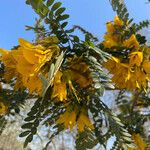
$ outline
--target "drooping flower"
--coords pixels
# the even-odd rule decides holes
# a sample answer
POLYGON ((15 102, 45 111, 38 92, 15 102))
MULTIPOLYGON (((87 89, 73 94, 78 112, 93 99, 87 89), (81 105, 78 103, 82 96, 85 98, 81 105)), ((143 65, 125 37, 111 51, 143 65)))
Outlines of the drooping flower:
POLYGON ((143 69, 148 75, 149 78, 150 76, 150 61, 148 60, 144 60, 144 61, 142 65, 143 69))
POLYGON ((129 55, 129 62, 131 66, 134 66, 135 65, 139 67, 143 61, 143 52, 142 52, 136 51, 138 52, 133 52, 130 54, 129 55))
POLYGON ((127 22, 125 23, 117 16, 115 17, 113 22, 109 22, 106 24, 107 30, 106 34, 104 35, 104 39, 103 44, 105 48, 115 48, 110 50, 116 50, 116 47, 125 47, 127 49, 133 49, 133 47, 135 51, 139 50, 140 46, 138 41, 137 40, 136 36, 133 34, 129 37, 126 39, 126 34, 124 37, 125 30, 124 26, 128 26, 128 23, 127 22))
POLYGON ((92 130, 94 129, 94 127, 89 118, 87 114, 87 110, 83 108, 82 107, 78 120, 77 119, 78 128, 79 132, 82 132, 86 129, 84 128, 88 128, 92 130))
POLYGON ((8 108, 1 100, 0 103, 0 115, 2 115, 6 113, 8 109, 8 108))
POLYGON ((124 22, 117 16, 115 16, 114 21, 114 25, 119 26, 117 27, 122 27, 124 24, 124 22))
POLYGON ((56 123, 59 124, 64 124, 64 126, 67 130, 68 129, 72 130, 73 128, 76 124, 76 112, 69 109, 67 110, 66 111, 64 114, 60 115, 60 116, 56 123))
POLYGON ((53 88, 52 97, 53 98, 57 97, 60 101, 66 100, 67 99, 67 95, 66 82, 62 81, 62 77, 63 73, 59 71, 58 71, 56 75, 55 76, 53 84, 53 88))
POLYGON ((4 77, 8 82, 13 78, 18 75, 17 71, 16 70, 16 63, 17 63, 14 58, 13 59, 12 52, 11 51, 3 50, 5 49, 0 49, 1 58, 0 58, 2 62, 3 62, 5 66, 5 70, 4 77))
POLYGON ((120 59, 118 58, 112 57, 112 59, 109 59, 105 64, 104 62, 104 67, 109 70, 109 71, 112 75, 112 82, 115 83, 116 87, 120 89, 125 89, 129 90, 142 89, 143 87, 144 91, 147 87, 147 83, 150 78, 149 78, 150 76, 148 72, 149 71, 150 71, 150 67, 147 67, 146 69, 145 60, 143 62, 143 57, 141 53, 141 52, 137 53, 133 53, 132 57, 130 57, 130 59, 129 63, 122 63, 120 59), (144 70, 149 70, 147 72, 146 74, 144 70), (145 69, 144 68, 143 64, 145 65, 145 69))
POLYGON ((78 109, 78 107, 74 107, 74 108, 69 106, 64 114, 60 115, 59 119, 57 120, 57 124, 63 124, 66 129, 68 129, 72 130, 73 128, 73 127, 77 126, 79 132, 82 132, 86 129, 84 128, 88 128, 92 130, 94 129, 94 128, 93 124, 91 122, 87 113, 87 110, 85 108, 81 108, 81 110, 78 109))
POLYGON ((116 33, 116 30, 120 30, 124 24, 124 23, 121 19, 120 20, 118 16, 115 16, 114 21, 115 22, 109 22, 106 24, 107 30, 106 34, 104 35, 104 39, 103 44, 105 48, 110 48, 118 46, 122 44, 122 40, 121 35, 116 33))
POLYGON ((133 34, 132 33, 131 37, 123 42, 123 45, 128 48, 134 48, 134 50, 138 50, 140 47, 140 46, 137 40, 135 35, 133 34))
POLYGON ((67 96, 69 96, 67 92, 70 92, 68 91, 67 91, 67 87, 69 87, 70 91, 71 92, 76 95, 76 99, 78 97, 74 85, 75 84, 81 87, 82 88, 86 88, 91 85, 92 85, 92 79, 90 75, 89 66, 84 62, 82 58, 76 56, 73 58, 71 58, 67 60, 67 65, 66 63, 67 68, 62 70, 59 70, 56 74, 53 81, 52 91, 52 98, 56 98, 61 101, 67 100, 67 96))
POLYGON ((16 83, 17 87, 20 83, 19 80, 21 80, 24 87, 28 88, 30 92, 31 93, 35 92, 39 94, 41 94, 42 90, 42 84, 40 79, 39 78, 39 73, 46 74, 46 69, 45 71, 46 66, 44 69, 45 64, 51 60, 52 56, 55 52, 59 51, 59 47, 57 45, 53 45, 48 47, 44 47, 41 45, 35 45, 23 39, 19 39, 19 45, 18 49, 10 51, 0 51, 2 55, 2 60, 4 63, 6 67, 6 76, 8 72, 9 75, 10 73, 9 78, 11 79, 15 77, 19 78, 16 83))
POLYGON ((108 22, 106 25, 107 31, 109 33, 114 33, 115 30, 114 25, 112 22, 108 22))
POLYGON ((146 143, 145 143, 140 135, 141 134, 135 134, 135 132, 132 136, 132 140, 133 139, 136 146, 136 148, 135 149, 131 148, 128 148, 128 150, 145 150, 146 148, 146 143))
POLYGON ((84 62, 82 58, 75 57, 73 58, 70 60, 68 60, 72 63, 70 63, 68 69, 66 70, 66 74, 68 74, 67 76, 68 80, 74 81, 79 84, 82 88, 86 88, 88 86, 92 83, 92 79, 90 75, 89 66, 85 63, 87 62, 84 62))

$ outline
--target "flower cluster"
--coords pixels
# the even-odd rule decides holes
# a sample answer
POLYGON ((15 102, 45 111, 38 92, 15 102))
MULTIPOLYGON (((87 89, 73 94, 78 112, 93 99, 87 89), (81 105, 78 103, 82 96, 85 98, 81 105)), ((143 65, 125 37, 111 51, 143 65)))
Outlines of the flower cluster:
POLYGON ((90 120, 88 115, 87 108, 82 107, 80 110, 79 108, 76 104, 76 106, 71 106, 71 107, 69 106, 64 114, 63 113, 57 121, 58 124, 62 124, 63 123, 65 127, 66 128, 70 128, 72 130, 74 126, 76 126, 77 124, 78 130, 79 132, 83 132, 86 128, 92 129, 90 130, 94 129, 94 127, 90 120))
POLYGON ((50 46, 47 48, 46 48, 41 45, 34 45, 31 43, 23 39, 19 39, 19 47, 16 49, 9 51, 2 49, 0 49, 0 52, 2 55, 1 59, 5 66, 5 73, 4 77, 7 81, 11 81, 9 80, 16 78, 16 83, 15 88, 18 89, 24 87, 29 89, 30 93, 36 92, 40 94, 41 94, 42 90, 42 84, 39 78, 39 74, 42 73, 46 75, 46 68, 44 67, 47 62, 51 61, 52 57, 56 51, 59 51, 59 47, 56 45, 50 46))
POLYGON ((89 66, 83 61, 81 57, 74 56, 76 57, 68 59, 67 64, 67 68, 61 71, 58 71, 56 75, 55 76, 53 84, 53 89, 52 98, 57 97, 60 101, 67 100, 67 91, 66 86, 68 86, 70 91, 75 92, 75 89, 72 83, 75 82, 81 87, 84 88, 88 87, 92 82, 92 78, 90 77, 89 66))
POLYGON ((120 89, 134 90, 137 89, 141 90, 142 89, 146 90, 147 86, 147 83, 150 78, 150 63, 149 58, 146 52, 148 48, 148 47, 144 46, 140 46, 140 45, 136 37, 136 35, 132 34, 132 35, 128 37, 124 37, 124 29, 125 23, 117 17, 115 17, 114 22, 115 23, 109 22, 107 25, 107 32, 104 37, 104 43, 103 41, 104 48, 112 53, 112 58, 107 61, 104 65, 109 71, 113 76, 112 77, 112 82, 120 89))
MULTIPOLYGON (((73 58, 68 59, 67 64, 66 63, 67 67, 65 70, 60 71, 59 70, 55 76, 53 84, 53 87, 52 98, 56 98, 56 99, 65 103, 69 102, 70 103, 71 101, 71 104, 67 105, 66 110, 64 113, 65 114, 60 115, 60 116, 57 121, 58 124, 64 124, 65 128, 67 128, 71 129, 75 126, 77 125, 78 129, 79 132, 83 132, 85 128, 88 128, 93 129, 93 126, 89 118, 88 113, 88 108, 84 107, 81 103, 82 103, 83 99, 79 93, 80 89, 76 90, 76 86, 78 86, 81 88, 85 88, 87 91, 92 84, 92 79, 90 76, 89 66, 83 61, 82 57, 78 57, 76 56, 73 58), (72 100, 74 96, 77 101, 72 100), (69 94, 71 93, 72 95, 69 94), (67 88, 68 86, 68 90, 67 88)), ((85 96, 84 99, 86 99, 85 96)))
MULTIPOLYGON (((58 45, 55 37, 48 38, 40 41, 39 40, 37 44, 33 44, 23 39, 19 39, 19 47, 10 51, 2 49, 0 49, 1 57, 1 61, 4 63, 5 67, 4 77, 6 81, 15 80, 15 88, 16 90, 24 88, 29 90, 29 94, 37 94, 42 97, 42 89, 43 87, 42 82, 39 76, 41 73, 46 78, 47 78, 50 66, 57 58, 61 51, 61 49, 58 45)), ((88 116, 87 109, 82 107, 80 103, 82 103, 83 99, 77 88, 89 89, 92 85, 92 79, 90 73, 89 67, 83 59, 83 58, 75 55, 75 56, 67 58, 64 64, 64 67, 60 67, 60 68, 56 73, 52 82, 51 89, 52 87, 52 93, 48 97, 56 102, 69 103, 66 108, 65 114, 60 115, 57 122, 59 124, 64 124, 64 127, 72 129, 73 126, 78 125, 79 131, 83 131, 85 127, 93 128, 92 124, 88 116), (65 117, 68 116, 70 117, 65 117)), ((0 103, 1 107, 2 107, 1 111, 4 111, 4 107, 3 103, 0 103)))

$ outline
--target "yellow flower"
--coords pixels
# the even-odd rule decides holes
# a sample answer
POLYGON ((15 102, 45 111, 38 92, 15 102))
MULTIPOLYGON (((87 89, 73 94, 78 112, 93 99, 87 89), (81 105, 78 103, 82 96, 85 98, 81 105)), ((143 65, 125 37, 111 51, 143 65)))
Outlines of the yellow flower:
POLYGON ((113 34, 107 33, 104 35, 104 40, 103 44, 105 48, 109 48, 113 47, 118 46, 121 44, 121 39, 120 35, 113 34))
POLYGON ((81 73, 76 71, 70 70, 68 70, 68 75, 69 73, 72 81, 76 81, 82 88, 85 88, 91 84, 92 82, 91 78, 89 78, 83 75, 84 74, 79 74, 81 73))
POLYGON ((2 56, 1 55, 1 60, 4 64, 5 66, 5 70, 4 77, 8 82, 13 78, 17 76, 18 74, 16 70, 16 63, 17 63, 13 57, 11 51, 3 50, 5 49, 0 49, 0 52, 2 56))
POLYGON ((128 48, 135 48, 135 50, 137 50, 141 47, 140 46, 137 40, 135 35, 133 34, 132 33, 131 37, 123 42, 123 45, 128 48))
MULTIPOLYGON (((132 90, 139 89, 143 88, 145 90, 147 86, 147 82, 150 76, 149 74, 145 74, 145 73, 141 67, 141 63, 140 61, 140 65, 137 69, 137 67, 132 67, 130 64, 126 63, 121 63, 119 59, 114 57, 111 58, 113 59, 109 59, 105 64, 104 62, 104 67, 109 70, 109 71, 112 75, 112 82, 115 83, 116 87, 120 88, 118 89, 123 89, 132 90)), ((134 63, 138 63, 135 61, 133 61, 132 64, 134 63)), ((146 69, 146 64, 145 66, 145 71, 146 69)))
POLYGON ((0 115, 2 115, 6 113, 8 109, 8 107, 2 102, 0 102, 0 115))
POLYGON ((59 51, 59 47, 55 45, 46 48, 40 45, 34 45, 31 43, 23 39, 19 39, 19 43, 20 45, 18 49, 16 50, 8 51, 0 50, 0 52, 2 55, 2 60, 4 63, 6 67, 6 77, 10 79, 16 77, 18 78, 16 82, 16 87, 20 87, 19 84, 22 83, 18 80, 21 80, 23 85, 25 87, 29 89, 30 93, 36 92, 39 94, 41 94, 42 90, 42 84, 40 78, 39 80, 39 75, 40 73, 45 74, 47 73, 45 68, 44 67, 47 62, 50 61, 54 52, 59 51))
POLYGON ((86 111, 83 107, 80 113, 79 117, 77 121, 78 127, 79 132, 83 132, 87 126, 89 128, 92 130, 94 129, 94 127, 90 120, 86 111))
POLYGON ((115 16, 114 21, 114 23, 115 25, 120 27, 123 26, 124 23, 123 22, 118 16, 115 16))
POLYGON ((53 85, 52 99, 53 98, 57 98, 61 101, 67 100, 67 84, 70 89, 72 93, 76 95, 76 99, 78 96, 76 90, 73 85, 72 83, 75 82, 82 88, 86 88, 92 84, 92 79, 90 75, 89 66, 81 59, 83 58, 77 57, 75 55, 75 57, 68 60, 67 64, 68 68, 66 70, 60 71, 57 72, 54 78, 53 85))
POLYGON ((118 17, 117 15, 114 19, 114 22, 108 22, 106 25, 107 29, 107 33, 104 35, 104 39, 103 44, 105 48, 110 48, 118 46, 122 44, 122 42, 121 35, 114 32, 117 30, 121 30, 120 29, 123 25, 124 24, 123 21, 118 18, 118 17))
POLYGON ((63 113, 65 114, 60 115, 60 116, 56 122, 58 124, 64 124, 64 126, 67 130, 68 128, 72 130, 74 126, 78 125, 76 126, 78 126, 78 130, 79 132, 83 132, 84 131, 86 127, 92 129, 90 130, 94 129, 94 127, 90 120, 88 116, 87 110, 85 108, 81 108, 81 109, 80 111, 76 105, 74 108, 73 108, 69 106, 66 110, 67 111, 63 113))
POLYGON ((142 64, 144 71, 148 74, 150 74, 150 61, 148 60, 144 60, 143 64, 142 64))
POLYGON ((42 90, 42 85, 41 81, 38 76, 39 76, 40 73, 45 73, 44 70, 44 65, 49 61, 50 61, 55 50, 57 51, 59 50, 58 46, 55 45, 51 47, 51 46, 47 49, 44 47, 40 45, 34 45, 27 41, 23 39, 19 39, 20 46, 17 51, 16 49, 13 53, 13 55, 17 63, 16 68, 17 66, 17 71, 22 75, 23 81, 24 86, 28 88, 30 92, 30 93, 35 92, 41 94, 42 90))
POLYGON ((103 64, 104 67, 109 70, 110 73, 116 72, 116 67, 117 69, 119 62, 120 64, 120 59, 116 58, 117 57, 112 57, 112 58, 108 60, 108 61, 103 64))
POLYGON ((88 86, 92 83, 92 79, 90 75, 89 67, 82 59, 82 58, 75 57, 75 59, 74 57, 71 61, 73 62, 70 65, 68 70, 67 71, 68 76, 70 76, 69 79, 78 83, 82 88, 86 88, 88 86))
POLYGON ((56 75, 55 76, 53 84, 54 84, 53 87, 52 98, 58 97, 57 98, 61 101, 68 99, 67 98, 67 94, 66 83, 62 81, 62 77, 63 73, 59 71, 58 71, 56 75))
POLYGON ((146 148, 146 143, 145 143, 140 135, 141 134, 135 134, 135 132, 132 136, 132 140, 133 138, 135 145, 136 143, 136 148, 134 149, 132 148, 128 148, 128 150, 145 150, 146 148))
POLYGON ((107 30, 108 33, 113 33, 114 31, 114 24, 112 22, 109 22, 106 24, 107 30))
POLYGON ((67 130, 68 128, 72 130, 73 128, 76 124, 76 112, 74 111, 72 111, 70 109, 66 110, 66 112, 64 114, 60 115, 59 119, 55 122, 58 124, 64 124, 64 126, 67 130))
POLYGON ((130 62, 129 62, 131 66, 134 66, 135 65, 139 67, 141 64, 143 60, 143 52, 132 52, 129 56, 130 62))

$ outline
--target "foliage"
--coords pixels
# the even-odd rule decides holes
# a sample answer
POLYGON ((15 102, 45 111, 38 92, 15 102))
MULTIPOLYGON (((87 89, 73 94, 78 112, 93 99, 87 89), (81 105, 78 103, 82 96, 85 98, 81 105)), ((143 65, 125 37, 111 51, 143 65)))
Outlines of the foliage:
POLYGON ((144 149, 149 146, 144 142, 148 139, 146 134, 144 134, 145 129, 144 124, 149 121, 149 112, 144 114, 144 110, 148 110, 149 104, 149 97, 148 93, 149 89, 150 71, 150 50, 146 43, 145 37, 139 34, 138 31, 149 25, 149 21, 144 21, 137 24, 133 23, 133 19, 129 19, 129 14, 125 5, 124 1, 110 0, 113 9, 117 14, 113 21, 106 23, 107 31, 102 42, 99 42, 98 38, 81 27, 76 25, 69 29, 67 27, 69 15, 65 13, 65 7, 62 7, 62 3, 54 0, 26 0, 26 4, 31 5, 40 18, 36 20, 35 26, 26 26, 26 30, 33 30, 36 35, 36 40, 32 43, 23 39, 19 39, 19 45, 15 47, 10 51, 0 49, 1 57, 0 77, 2 86, 0 97, 0 134, 8 121, 4 116, 14 115, 19 112, 21 106, 22 108, 27 99, 34 98, 36 99, 30 111, 27 115, 22 126, 23 130, 19 137, 25 137, 24 147, 26 147, 37 133, 39 125, 52 127, 53 131, 44 149, 47 149, 50 143, 54 137, 65 130, 77 130, 76 137, 76 150, 92 149, 99 144, 106 148, 108 140, 114 135, 116 139, 112 148, 114 150, 125 149, 129 150, 134 149, 144 149), (105 91, 114 91, 117 95, 114 100, 116 104, 116 110, 115 114, 105 103, 105 100, 102 100, 105 91), (84 41, 73 32, 77 29, 82 32, 85 37, 84 41), (4 87, 7 84, 9 88, 4 87))

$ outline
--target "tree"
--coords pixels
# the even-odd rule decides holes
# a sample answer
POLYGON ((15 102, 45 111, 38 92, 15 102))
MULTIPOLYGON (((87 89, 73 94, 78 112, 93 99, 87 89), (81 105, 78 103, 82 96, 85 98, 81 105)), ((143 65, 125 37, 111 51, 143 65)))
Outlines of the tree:
POLYGON ((103 42, 101 42, 93 35, 80 26, 75 26, 69 30, 67 27, 69 15, 64 13, 66 8, 62 7, 62 3, 51 0, 26 0, 26 4, 31 5, 40 18, 36 22, 35 27, 27 26, 27 30, 33 30, 36 34, 36 39, 32 44, 24 39, 19 39, 19 45, 12 48, 11 52, 0 48, 1 58, 1 82, 2 86, 1 90, 0 109, 1 119, 0 117, 1 133, 7 122, 6 116, 20 114, 20 107, 24 105, 28 99, 35 98, 34 103, 27 115, 22 126, 23 131, 19 137, 26 137, 24 144, 24 148, 32 141, 35 134, 37 134, 38 128, 41 125, 50 127, 53 132, 49 137, 49 141, 45 146, 45 150, 49 145, 55 136, 68 129, 76 133, 76 149, 82 150, 91 149, 97 145, 101 145, 105 148, 109 139, 114 135, 116 139, 113 145, 112 149, 125 149, 129 150, 138 149, 144 150, 149 145, 145 142, 149 140, 145 123, 149 121, 149 98, 150 60, 150 48, 146 44, 146 38, 139 33, 141 29, 149 26, 149 21, 144 21, 137 24, 130 18, 126 7, 124 1, 119 1, 111 0, 110 2, 114 11, 116 11, 117 15, 114 20, 106 24, 107 30, 104 36, 103 42), (105 91, 115 92, 117 95, 115 99, 116 107, 116 112, 114 113, 101 99, 105 91), (81 40, 73 31, 78 30, 85 34, 85 40, 81 40), (9 89, 4 87, 5 83, 9 85, 9 89))

